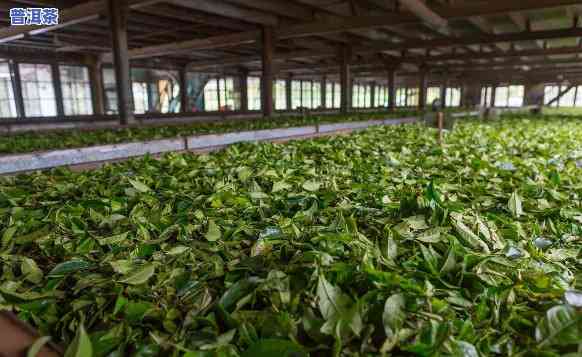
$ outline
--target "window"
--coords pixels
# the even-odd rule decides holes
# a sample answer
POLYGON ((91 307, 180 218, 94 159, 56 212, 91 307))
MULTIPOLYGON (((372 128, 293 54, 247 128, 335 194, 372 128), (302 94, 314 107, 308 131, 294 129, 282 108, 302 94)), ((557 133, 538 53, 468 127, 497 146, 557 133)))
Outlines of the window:
POLYGON ((12 75, 9 64, 6 62, 0 64, 0 118, 13 118, 17 117, 17 113, 13 88, 12 75))
POLYGON ((286 82, 285 80, 276 80, 274 86, 274 93, 275 109, 278 110, 286 110, 287 108, 286 82))
POLYGON ((142 87, 137 89, 138 93, 133 94, 135 105, 135 112, 139 114, 148 113, 176 113, 180 111, 181 104, 180 95, 181 87, 180 89, 179 71, 164 70, 145 68, 131 68, 131 78, 133 83, 138 83, 135 86, 132 84, 132 88, 142 87))
POLYGON ((520 85, 513 85, 511 86, 504 86, 496 88, 495 97, 495 107, 507 107, 509 106, 514 107, 523 106, 524 86, 520 85))
POLYGON ((227 111, 236 110, 238 107, 238 103, 234 89, 234 78, 230 77, 224 78, 212 78, 207 81, 203 91, 204 105, 204 111, 227 111))
POLYGON ((321 107, 321 83, 319 82, 313 82, 312 87, 312 107, 313 109, 317 109, 321 107))
POLYGON ((204 111, 219 111, 218 81, 214 78, 209 80, 206 84, 204 88, 204 111))
POLYGON ((446 91, 446 98, 445 103, 446 107, 459 107, 461 104, 461 88, 457 87, 448 87, 446 91))
POLYGON ((292 82, 291 92, 292 96, 292 109, 305 108, 309 108, 313 109, 321 106, 321 83, 304 80, 297 80, 292 82))
POLYGON ((440 100, 440 94, 441 88, 439 87, 428 87, 427 90, 426 100, 426 104, 428 104, 432 105, 432 103, 436 100, 440 100))
POLYGON ((247 82, 248 107, 249 110, 261 110, 261 78, 257 77, 248 77, 247 82))
POLYGON ((31 117, 56 116, 57 112, 55 93, 53 83, 53 75, 51 65, 45 64, 19 64, 25 115, 31 117))
POLYGON ((388 96, 387 87, 385 86, 378 85, 375 90, 374 107, 387 107, 388 105, 388 96))
POLYGON ((69 66, 61 65, 59 67, 63 99, 64 115, 92 115, 93 111, 91 91, 91 87, 88 70, 86 67, 80 66, 69 66))
POLYGON ((498 87, 494 90, 496 90, 495 95, 495 106, 500 107, 507 107, 508 105, 508 96, 509 92, 508 87, 498 87))
POLYGON ((326 85, 326 108, 338 108, 340 107, 341 95, 341 88, 339 83, 335 83, 327 82, 326 85))
POLYGON ((115 73, 114 69, 110 68, 103 68, 102 72, 103 78, 103 82, 105 94, 105 110, 106 114, 118 114, 118 104, 117 97, 115 73))
POLYGON ((578 86, 577 88, 576 86, 576 96, 575 103, 574 103, 576 107, 582 107, 582 86, 578 86))
POLYGON ((410 107, 414 107, 418 106, 419 102, 419 89, 417 88, 407 88, 406 106, 410 107))
POLYGON ((407 88, 397 88, 396 90, 395 105, 398 107, 402 107, 406 106, 406 94, 407 88))
MULTIPOLYGON (((582 86, 574 86, 569 91, 564 93, 560 99, 552 102, 551 107, 582 107, 582 86)), ((544 87, 544 105, 548 105, 548 103, 557 97, 561 93, 567 90, 571 86, 565 85, 548 85, 544 87)))
POLYGON ((511 107, 520 107, 523 105, 524 97, 524 86, 522 85, 511 85, 513 86, 509 86, 508 95, 508 105, 511 107))
POLYGON ((367 108, 371 106, 371 85, 354 85, 352 91, 353 89, 352 98, 352 107, 357 108, 367 108))
POLYGON ((134 107, 134 114, 145 114, 149 107, 149 101, 148 84, 145 82, 132 82, 132 88, 134 107))
POLYGON ((558 102, 559 102, 558 106, 561 107, 574 107, 575 100, 576 94, 576 87, 573 87, 568 90, 569 87, 565 86, 564 85, 561 89, 564 93, 558 102))
POLYGON ((492 99, 493 87, 489 86, 487 87, 482 87, 481 92, 481 106, 484 107, 488 107, 492 105, 492 99))
POLYGON ((301 84, 301 106, 307 108, 311 108, 313 107, 312 100, 312 82, 310 81, 302 81, 301 84))

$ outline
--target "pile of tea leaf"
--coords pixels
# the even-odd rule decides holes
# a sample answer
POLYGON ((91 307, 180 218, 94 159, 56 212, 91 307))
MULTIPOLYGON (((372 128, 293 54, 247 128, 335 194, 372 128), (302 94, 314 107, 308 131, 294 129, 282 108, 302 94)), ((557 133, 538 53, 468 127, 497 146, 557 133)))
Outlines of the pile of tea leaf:
POLYGON ((0 136, 0 155, 73 148, 130 142, 176 138, 187 136, 249 130, 257 130, 328 123, 357 121, 403 117, 417 115, 415 111, 400 110, 391 112, 357 113, 338 115, 315 116, 311 115, 267 118, 218 120, 213 122, 196 122, 188 124, 175 124, 148 126, 135 126, 120 128, 104 128, 92 130, 60 130, 37 132, 28 132, 3 136, 0 136))
POLYGON ((449 135, 442 150, 435 144, 435 132, 420 125, 374 128, 353 135, 277 144, 240 144, 210 155, 170 154, 160 160, 146 158, 108 166, 92 172, 74 173, 64 169, 0 179, 0 308, 12 311, 76 355, 89 356, 371 356, 580 356, 582 349, 582 120, 513 118, 489 123, 465 120, 449 135))

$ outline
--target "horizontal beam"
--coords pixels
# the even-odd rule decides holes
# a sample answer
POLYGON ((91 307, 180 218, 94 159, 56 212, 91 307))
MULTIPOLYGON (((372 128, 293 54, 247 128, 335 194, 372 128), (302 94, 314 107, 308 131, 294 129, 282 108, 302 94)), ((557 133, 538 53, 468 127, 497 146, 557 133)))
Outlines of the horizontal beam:
MULTIPOLYGON (((410 13, 387 13, 382 15, 349 17, 327 21, 318 21, 276 28, 276 35, 278 39, 286 39, 329 34, 354 30, 368 29, 407 24, 414 24, 423 22, 410 13)), ((499 14, 511 12, 529 10, 533 8, 547 8, 577 4, 580 0, 541 0, 532 5, 521 0, 504 0, 502 1, 490 1, 473 5, 464 4, 458 7, 446 6, 431 6, 430 9, 446 20, 465 18, 487 14, 499 14)), ((481 37, 479 41, 473 41, 469 38, 460 45, 478 44, 484 41, 488 43, 514 41, 521 36, 527 40, 526 32, 517 34, 510 34, 505 38, 497 39, 481 37)), ((141 56, 158 56, 157 46, 136 49, 134 53, 140 53, 141 56)), ((245 33, 240 43, 229 41, 228 46, 233 46, 248 43, 248 35, 254 32, 256 42, 261 37, 259 32, 253 31, 245 33)), ((168 49, 175 47, 177 52, 188 49, 189 40, 167 44, 168 49)), ((381 51, 402 48, 402 44, 383 44, 371 49, 381 51)), ((456 45, 457 38, 453 39, 440 39, 436 46, 447 46, 456 45)), ((421 42, 405 48, 430 47, 434 45, 421 42)), ((221 43, 223 36, 214 36, 207 39, 212 43, 221 43)), ((178 2, 192 4, 199 1, 173 0, 175 4, 178 2)), ((198 42, 194 42, 190 48, 195 49, 198 42)), ((132 50, 129 56, 133 56, 132 50)), ((170 51, 163 54, 170 54, 170 51)), ((218 0, 213 0, 214 4, 218 0)))
POLYGON ((225 2, 214 0, 169 0, 168 3, 178 6, 205 12, 220 15, 224 17, 242 20, 247 22, 270 26, 278 26, 278 19, 276 16, 263 12, 239 7, 225 2))
MULTIPOLYGON (((64 10, 60 11, 59 25, 41 27, 37 26, 11 26, 0 29, 0 43, 4 43, 22 38, 26 35, 36 35, 60 29, 77 24, 98 19, 101 15, 106 14, 107 10, 104 1, 98 0, 80 4, 64 10)), ((129 3, 130 8, 134 9, 155 4, 163 0, 130 0, 129 3)))
MULTIPOLYGON (((381 44, 354 48, 354 54, 373 54, 384 51, 400 51, 410 49, 430 48, 451 46, 456 43, 461 43, 467 45, 476 45, 486 43, 504 42, 526 37, 530 39, 544 39, 574 37, 582 36, 582 28, 570 28, 572 29, 539 31, 521 33, 501 34, 496 35, 492 34, 450 39, 440 39, 411 41, 397 44, 381 44)), ((428 56, 415 56, 393 57, 392 60, 407 63, 432 62, 436 61, 482 59, 509 57, 553 55, 582 53, 582 47, 568 47, 560 48, 497 52, 480 52, 461 54, 451 54, 428 56)), ((199 69, 256 62, 258 57, 254 56, 236 57, 221 60, 212 60, 193 62, 189 64, 192 69, 199 69)), ((289 60, 303 58, 312 58, 335 57, 336 51, 325 49, 321 51, 299 51, 284 53, 275 53, 275 60, 289 60)))

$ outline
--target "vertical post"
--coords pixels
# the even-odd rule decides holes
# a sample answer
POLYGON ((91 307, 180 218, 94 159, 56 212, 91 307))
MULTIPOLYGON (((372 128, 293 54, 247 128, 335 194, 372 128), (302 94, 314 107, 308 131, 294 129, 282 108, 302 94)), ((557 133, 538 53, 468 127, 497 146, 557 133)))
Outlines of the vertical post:
POLYGON ((261 93, 263 117, 269 117, 273 115, 273 63, 274 41, 274 31, 272 27, 264 26, 262 30, 263 49, 262 50, 262 82, 261 80, 262 88, 261 93))
POLYGON ((440 94, 441 108, 444 109, 446 108, 446 96, 447 92, 448 82, 446 79, 442 84, 440 90, 440 94))
POLYGON ((57 117, 62 117, 65 115, 64 110, 64 104, 62 90, 61 79, 59 67, 57 62, 51 64, 52 71, 53 75, 53 81, 55 93, 57 112, 57 117))
POLYGON ((421 65, 419 73, 419 99, 418 108, 421 110, 425 108, 427 96, 426 90, 427 91, 426 85, 427 81, 427 69, 425 65, 421 65))
POLYGON ((286 92, 287 110, 290 111, 292 110, 292 82, 291 75, 289 75, 286 79, 286 84, 285 86, 286 92))
POLYGON ((182 68, 181 67, 180 74, 180 111, 181 113, 185 113, 189 112, 188 103, 188 89, 187 72, 187 68, 186 66, 182 68))
POLYGON ((321 82, 321 90, 320 95, 321 93, 321 99, 320 101, 322 109, 326 109, 327 107, 327 102, 326 104, 327 96, 327 77, 328 76, 324 75, 321 82))
POLYGON ((107 0, 110 22, 110 26, 112 30, 113 53, 114 65, 116 77, 116 86, 118 102, 118 112, 121 125, 126 125, 133 122, 134 118, 131 106, 131 81, 127 37, 127 25, 128 7, 127 0, 107 0))
POLYGON ((350 76, 351 47, 346 46, 342 46, 340 53, 340 72, 341 94, 340 109, 340 113, 347 114, 351 107, 351 92, 352 92, 350 76))
POLYGON ((374 108, 376 107, 375 103, 376 103, 375 99, 376 93, 376 82, 372 82, 370 86, 371 90, 370 97, 371 99, 370 108, 374 108))
POLYGON ((243 113, 248 111, 248 71, 245 67, 240 70, 239 82, 240 80, 240 109, 243 113))
POLYGON ((94 114, 99 115, 104 115, 105 111, 105 105, 103 81, 101 67, 101 63, 97 56, 89 56, 86 61, 88 67, 89 73, 89 77, 91 85, 91 91, 94 113, 94 114))
POLYGON ((391 67, 388 71, 388 89, 389 105, 389 109, 394 109, 395 107, 396 94, 395 85, 395 69, 391 67))
POLYGON ((25 113, 22 86, 19 67, 18 63, 10 60, 9 64, 12 71, 14 77, 13 80, 13 89, 15 100, 17 115, 20 118, 24 118, 26 114, 25 113))
POLYGON ((443 136, 444 120, 444 116, 443 112, 438 112, 437 114, 438 134, 438 142, 441 147, 443 143, 443 136))
POLYGON ((495 108, 496 98, 496 91, 497 85, 495 84, 491 86, 492 93, 491 94, 491 102, 489 106, 493 108, 494 106, 495 108))

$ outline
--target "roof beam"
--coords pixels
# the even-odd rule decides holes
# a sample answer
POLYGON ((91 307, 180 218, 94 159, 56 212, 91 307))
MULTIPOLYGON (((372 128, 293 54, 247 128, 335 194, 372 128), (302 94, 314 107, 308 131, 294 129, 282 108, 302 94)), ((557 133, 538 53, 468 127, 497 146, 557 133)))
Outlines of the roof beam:
POLYGON ((443 18, 438 14, 436 13, 423 2, 419 0, 399 0, 400 3, 407 9, 421 19, 430 25, 434 29, 438 32, 447 35, 449 34, 448 25, 447 20, 443 18))
MULTIPOLYGON (((317 35, 328 34, 360 29, 367 29, 411 23, 419 23, 418 19, 413 15, 405 13, 390 14, 379 16, 348 17, 331 21, 320 21, 282 27, 277 28, 276 33, 278 39, 296 38, 317 35)), ((525 3, 521 0, 494 0, 484 4, 472 5, 465 5, 461 7, 440 6, 432 9, 443 18, 447 20, 481 15, 483 13, 504 13, 514 11, 529 10, 533 7, 537 8, 542 6, 550 7, 570 5, 580 0, 538 0, 534 5, 525 3)), ((138 55, 142 57, 165 55, 171 53, 171 48, 175 48, 174 53, 189 49, 197 49, 200 40, 177 42, 164 45, 165 51, 160 55, 159 46, 141 48, 129 51, 131 57, 138 55), (188 47, 189 43, 193 47, 188 47)), ((437 40, 436 46, 466 45, 482 43, 486 38, 477 35, 476 41, 468 37, 464 43, 458 43, 459 38, 451 39, 446 38, 437 40)), ((507 38, 497 39, 485 43, 520 41, 522 37, 528 34, 509 34, 507 38)), ((259 32, 253 31, 237 34, 242 37, 240 44, 248 43, 252 32, 255 42, 261 37, 259 32)), ((402 49, 402 45, 385 43, 384 49, 382 46, 373 49, 379 51, 398 49, 402 49)), ((413 40, 412 45, 405 48, 431 47, 435 45, 413 40)), ((216 36, 207 39, 208 43, 220 44, 223 36, 216 36)), ((175 4, 179 3, 197 4, 201 1, 207 2, 210 0, 199 0, 192 2, 185 0, 171 0, 175 4)), ((228 46, 237 46, 236 41, 229 41, 228 46)), ((566 37, 557 32, 559 36, 550 38, 566 37)))
MULTIPOLYGON (((381 43, 371 46, 353 47, 354 54, 372 54, 384 51, 399 51, 413 49, 444 47, 457 44, 466 45, 475 45, 502 42, 570 37, 582 36, 582 28, 570 28, 572 29, 538 31, 523 33, 517 33, 490 35, 484 35, 450 39, 450 38, 427 40, 420 40, 389 44, 381 43)), ((564 48, 495 52, 483 52, 462 54, 450 54, 425 57, 402 57, 403 61, 410 63, 418 62, 417 58, 423 58, 434 61, 443 60, 483 59, 507 57, 530 56, 539 56, 555 54, 563 54, 582 53, 582 47, 564 48)), ((285 53, 275 53, 275 60, 288 60, 300 58, 334 57, 335 51, 326 49, 321 51, 300 51, 285 53)), ((191 63, 192 68, 201 68, 248 63, 257 61, 257 56, 239 57, 222 60, 195 62, 191 63)), ((223 44, 223 40, 217 40, 217 44, 223 44)))
POLYGON ((278 26, 278 17, 264 12, 243 8, 227 3, 215 0, 169 0, 168 3, 179 6, 205 12, 220 15, 224 17, 232 18, 263 25, 272 26, 278 26))
MULTIPOLYGON (((98 19, 102 15, 106 15, 107 11, 104 1, 98 0, 80 4, 64 10, 60 11, 60 21, 59 25, 41 27, 37 26, 11 26, 0 29, 0 43, 3 43, 22 38, 26 35, 36 35, 56 30, 80 23, 98 19)), ((132 10, 140 7, 147 6, 160 2, 162 0, 129 0, 129 6, 132 10)))

